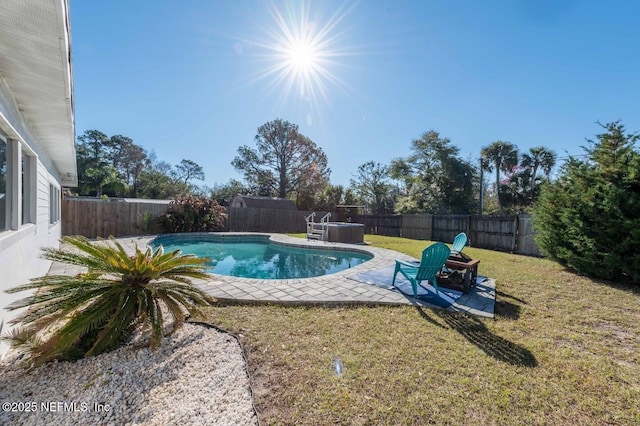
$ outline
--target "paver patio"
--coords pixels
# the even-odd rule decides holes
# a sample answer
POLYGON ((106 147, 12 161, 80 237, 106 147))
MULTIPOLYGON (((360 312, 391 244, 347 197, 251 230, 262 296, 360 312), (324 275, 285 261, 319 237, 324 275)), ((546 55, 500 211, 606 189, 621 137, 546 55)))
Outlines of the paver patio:
MULTIPOLYGON (((405 295, 396 289, 385 288, 354 280, 355 275, 368 271, 376 271, 395 263, 395 259, 408 260, 417 260, 407 255, 391 250, 364 245, 356 245, 299 239, 282 234, 261 234, 270 236, 272 240, 283 244, 314 248, 322 247, 355 249, 368 252, 373 255, 372 259, 354 267, 333 274, 311 278, 287 279, 252 279, 212 274, 209 280, 195 280, 195 284, 212 296, 222 302, 235 303, 273 303, 295 305, 350 305, 354 304, 377 305, 404 305, 408 304, 431 307, 429 303, 405 295)), ((447 309, 467 313, 473 315, 493 318, 495 301, 495 281, 490 278, 476 284, 468 294, 464 294, 447 309)), ((116 240, 128 251, 133 252, 135 246, 144 247, 155 237, 152 236, 119 238, 116 240)), ((54 263, 50 269, 49 274, 75 274, 79 272, 79 267, 54 263)), ((244 233, 224 233, 230 235, 256 235, 244 233)))

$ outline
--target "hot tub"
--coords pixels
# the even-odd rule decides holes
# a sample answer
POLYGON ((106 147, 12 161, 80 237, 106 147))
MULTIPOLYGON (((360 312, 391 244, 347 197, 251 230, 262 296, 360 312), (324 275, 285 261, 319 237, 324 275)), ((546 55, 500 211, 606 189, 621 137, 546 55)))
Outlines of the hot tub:
POLYGON ((336 242, 358 244, 364 243, 364 224, 343 222, 328 222, 327 227, 328 234, 327 241, 332 242, 336 242))

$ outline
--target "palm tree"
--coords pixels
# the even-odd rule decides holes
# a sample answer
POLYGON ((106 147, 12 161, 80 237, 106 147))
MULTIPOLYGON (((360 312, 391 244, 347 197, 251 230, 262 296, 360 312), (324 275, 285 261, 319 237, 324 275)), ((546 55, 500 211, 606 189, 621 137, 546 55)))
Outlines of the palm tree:
POLYGON ((136 246, 134 255, 129 255, 117 241, 93 244, 86 237, 62 237, 62 243, 70 245, 72 249, 43 248, 43 257, 49 260, 85 267, 87 271, 74 276, 52 275, 33 279, 30 283, 6 290, 10 293, 36 289, 36 294, 14 302, 7 309, 12 310, 28 308, 10 323, 22 325, 6 338, 16 347, 25 351, 35 366, 54 359, 72 360, 113 350, 129 339, 137 326, 141 326, 152 349, 158 347, 164 335, 164 316, 168 313, 173 319, 172 332, 185 321, 186 313, 195 314, 200 306, 207 306, 213 299, 192 284, 190 278, 208 278, 204 270, 208 259, 187 255, 181 255, 180 251, 165 253, 161 246, 154 251, 148 247, 144 252, 136 246))
POLYGON ((507 172, 511 171, 518 163, 518 151, 517 146, 509 142, 499 140, 494 142, 487 146, 482 148, 481 153, 481 164, 483 168, 489 172, 496 171, 496 192, 498 195, 498 202, 500 210, 502 211, 502 206, 499 195, 500 191, 500 171, 507 172))
POLYGON ((533 196, 538 170, 542 170, 545 175, 549 177, 551 171, 555 165, 556 159, 556 155, 554 152, 543 146, 538 146, 529 149, 529 154, 523 154, 522 158, 521 165, 531 170, 529 189, 532 196, 533 196))

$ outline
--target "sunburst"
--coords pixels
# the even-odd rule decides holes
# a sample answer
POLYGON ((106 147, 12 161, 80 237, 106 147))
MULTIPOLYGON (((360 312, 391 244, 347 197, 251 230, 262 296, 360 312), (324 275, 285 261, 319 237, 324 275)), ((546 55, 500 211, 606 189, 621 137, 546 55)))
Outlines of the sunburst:
POLYGON ((266 60, 266 64, 256 76, 255 80, 270 80, 267 89, 280 92, 285 98, 293 95, 316 106, 321 98, 328 100, 328 86, 335 86, 343 89, 347 86, 335 73, 336 69, 343 65, 339 59, 350 54, 349 50, 341 43, 346 31, 338 27, 355 6, 352 2, 348 8, 344 3, 329 19, 323 20, 321 15, 311 17, 308 1, 287 3, 282 9, 272 3, 269 7, 269 13, 272 21, 266 31, 266 41, 252 42, 262 49, 262 55, 266 60))
POLYGON ((315 47, 305 40, 298 41, 290 47, 287 53, 287 57, 288 65, 294 69, 298 73, 304 73, 317 67, 318 58, 319 54, 315 47))

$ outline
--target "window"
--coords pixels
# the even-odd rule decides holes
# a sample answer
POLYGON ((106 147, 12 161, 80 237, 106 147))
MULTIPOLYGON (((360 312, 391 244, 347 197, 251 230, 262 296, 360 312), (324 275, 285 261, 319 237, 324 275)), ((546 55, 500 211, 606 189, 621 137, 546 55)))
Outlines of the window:
POLYGON ((60 191, 57 187, 50 183, 49 204, 49 223, 53 224, 57 223, 60 219, 60 199, 61 195, 60 191))
POLYGON ((34 175, 35 170, 34 157, 30 156, 27 152, 23 150, 21 158, 21 169, 22 177, 21 181, 22 207, 22 224, 33 223, 35 222, 35 201, 34 197, 36 184, 34 175))
POLYGON ((7 146, 4 140, 0 139, 0 232, 4 231, 8 229, 8 216, 7 212, 9 207, 8 205, 7 186, 7 146))
POLYGON ((11 230, 18 230, 23 224, 35 223, 36 215, 36 182, 37 160, 34 154, 30 151, 17 140, 6 139, 0 135, 0 232, 11 230))

